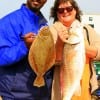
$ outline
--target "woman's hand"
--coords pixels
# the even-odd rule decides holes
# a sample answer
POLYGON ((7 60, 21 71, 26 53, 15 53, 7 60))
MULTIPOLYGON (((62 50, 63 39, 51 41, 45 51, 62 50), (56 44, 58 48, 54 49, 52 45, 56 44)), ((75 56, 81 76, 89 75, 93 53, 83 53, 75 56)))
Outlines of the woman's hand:
POLYGON ((68 31, 64 30, 60 31, 58 33, 59 38, 64 42, 66 42, 66 40, 67 40, 69 36, 68 31))
POLYGON ((96 47, 89 45, 88 41, 87 40, 83 40, 85 41, 85 46, 86 56, 93 59, 94 58, 97 56, 97 52, 98 52, 96 47))

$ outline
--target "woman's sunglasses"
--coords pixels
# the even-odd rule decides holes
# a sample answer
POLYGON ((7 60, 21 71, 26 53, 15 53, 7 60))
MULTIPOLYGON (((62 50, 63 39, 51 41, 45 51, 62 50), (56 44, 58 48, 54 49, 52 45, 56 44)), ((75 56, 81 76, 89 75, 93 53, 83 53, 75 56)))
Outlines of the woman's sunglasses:
POLYGON ((73 10, 73 6, 68 6, 70 7, 61 8, 59 8, 58 7, 57 12, 61 14, 64 13, 65 9, 67 12, 71 12, 73 10))

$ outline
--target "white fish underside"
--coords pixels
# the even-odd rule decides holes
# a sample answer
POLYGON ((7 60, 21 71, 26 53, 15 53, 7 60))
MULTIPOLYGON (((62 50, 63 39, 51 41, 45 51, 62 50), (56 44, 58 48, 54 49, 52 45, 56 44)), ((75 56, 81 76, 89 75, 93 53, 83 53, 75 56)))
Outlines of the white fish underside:
POLYGON ((81 90, 80 85, 80 81, 81 79, 84 66, 84 57, 85 59, 84 55, 83 48, 80 47, 83 45, 79 44, 75 45, 65 44, 64 49, 63 59, 64 59, 63 65, 59 68, 61 68, 60 71, 60 80, 61 88, 62 100, 71 100, 71 97, 74 96, 72 95, 76 93, 76 95, 80 95, 81 91, 79 90, 81 90), (77 94, 76 92, 77 90, 77 94))

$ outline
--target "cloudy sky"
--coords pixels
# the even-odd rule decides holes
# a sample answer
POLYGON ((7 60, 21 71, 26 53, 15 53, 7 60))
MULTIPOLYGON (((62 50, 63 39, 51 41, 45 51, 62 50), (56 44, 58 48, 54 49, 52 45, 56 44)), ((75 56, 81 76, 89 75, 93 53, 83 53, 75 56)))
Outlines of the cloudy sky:
MULTIPOLYGON (((94 14, 100 14, 100 0, 76 0, 79 5, 79 6, 83 12, 83 13, 94 14)), ((28 1, 26 0, 0 0, 0 18, 9 13, 10 12, 11 12, 20 7, 22 3, 28 1)), ((53 1, 55 0, 47 0, 47 4, 43 7, 42 11, 45 16, 47 19, 48 21, 49 19, 49 14, 50 8, 53 4, 53 1)))

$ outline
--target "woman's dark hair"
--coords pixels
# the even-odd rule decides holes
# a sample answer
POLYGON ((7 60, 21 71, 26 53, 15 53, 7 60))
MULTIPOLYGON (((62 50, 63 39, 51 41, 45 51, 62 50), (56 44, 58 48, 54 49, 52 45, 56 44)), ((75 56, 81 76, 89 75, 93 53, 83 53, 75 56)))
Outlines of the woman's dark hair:
POLYGON ((57 11, 59 4, 63 3, 70 2, 73 7, 76 11, 76 19, 80 21, 81 23, 81 18, 82 12, 79 8, 77 2, 74 0, 55 0, 54 5, 51 9, 50 17, 51 19, 51 17, 54 18, 54 22, 58 20, 57 15, 57 11))

